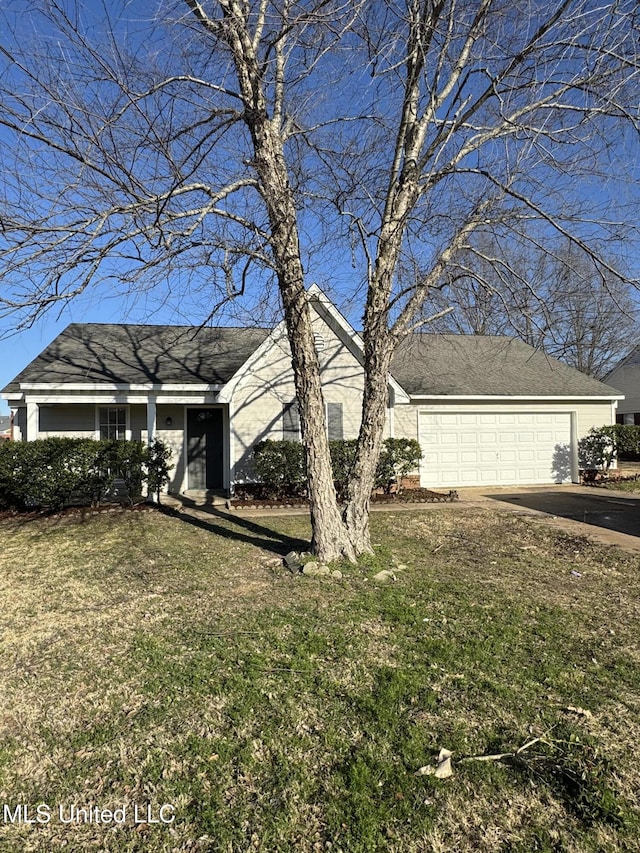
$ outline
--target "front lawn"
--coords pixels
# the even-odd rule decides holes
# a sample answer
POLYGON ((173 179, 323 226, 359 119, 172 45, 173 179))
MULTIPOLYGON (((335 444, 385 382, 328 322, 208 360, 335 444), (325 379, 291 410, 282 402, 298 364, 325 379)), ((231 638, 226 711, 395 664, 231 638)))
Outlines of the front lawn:
POLYGON ((0 849, 9 853, 36 851, 319 851, 419 853, 426 851, 618 851, 634 849, 638 839, 640 706, 640 576, 637 557, 548 529, 537 520, 450 506, 375 514, 372 520, 377 557, 341 568, 343 578, 292 576, 275 558, 308 539, 308 523, 304 517, 183 519, 151 510, 0 520, 2 621, 0 671, 0 849), (419 768, 434 767, 441 747, 453 751, 453 776, 442 780, 419 768), (372 576, 384 567, 394 569, 396 581, 378 586, 372 576), (508 753, 500 760, 477 761, 476 757, 508 753))

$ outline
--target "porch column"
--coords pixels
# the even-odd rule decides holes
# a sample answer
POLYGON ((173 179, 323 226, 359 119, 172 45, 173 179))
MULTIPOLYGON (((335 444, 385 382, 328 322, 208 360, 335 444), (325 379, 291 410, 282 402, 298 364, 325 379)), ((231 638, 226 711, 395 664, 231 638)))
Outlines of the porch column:
MULTIPOLYGON (((155 438, 157 421, 156 414, 156 398, 150 396, 147 401, 147 440, 148 446, 151 446, 155 438)), ((155 499, 155 496, 149 484, 147 487, 147 502, 153 503, 155 499)))
POLYGON ((149 446, 154 442, 157 422, 156 411, 156 401, 155 397, 149 397, 147 401, 147 439, 149 446))
POLYGON ((570 438, 571 460, 571 479, 572 483, 580 483, 579 468, 578 435, 577 420, 577 411, 572 411, 570 415, 570 438))
POLYGON ((26 441, 34 441, 37 439, 38 435, 39 408, 37 403, 31 402, 26 402, 26 441))

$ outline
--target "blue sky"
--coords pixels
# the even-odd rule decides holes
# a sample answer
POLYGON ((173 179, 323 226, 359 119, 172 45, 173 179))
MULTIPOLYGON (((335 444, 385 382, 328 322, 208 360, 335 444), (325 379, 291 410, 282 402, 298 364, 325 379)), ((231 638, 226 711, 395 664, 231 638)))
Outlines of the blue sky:
MULTIPOLYGON (((96 290, 88 289, 82 296, 59 309, 54 309, 42 316, 30 327, 13 334, 12 319, 7 317, 0 326, 0 388, 23 368, 71 322, 112 322, 199 323, 205 319, 211 307, 212 295, 215 291, 207 280, 216 274, 201 263, 191 279, 188 270, 191 254, 186 259, 185 282, 160 277, 158 283, 144 282, 138 295, 130 294, 116 283, 105 282, 96 290), (187 291, 181 298, 180 289, 187 291)), ((353 53, 340 60, 339 70, 343 76, 335 84, 335 91, 341 91, 344 99, 331 101, 331 95, 319 88, 313 90, 313 100, 304 89, 297 91, 297 98, 314 104, 307 109, 309 114, 316 110, 315 117, 327 118, 328 110, 342 109, 350 101, 348 108, 355 112, 378 113, 375 120, 363 129, 362 138, 356 133, 349 137, 350 131, 343 131, 343 139, 352 144, 369 170, 362 182, 369 180, 371 171, 380 176, 379 185, 373 188, 373 196, 387 182, 386 169, 389 149, 385 123, 389 113, 395 114, 393 103, 398 93, 388 82, 394 79, 391 74, 366 74, 366 80, 360 65, 350 72, 348 68, 353 53), (372 153, 366 149, 369 144, 373 153, 373 158, 365 162, 365 156, 372 153)), ((335 241, 333 252, 328 249, 328 240, 321 252, 310 249, 320 231, 324 229, 329 237, 336 238, 336 222, 345 223, 329 211, 329 204, 325 203, 315 220, 313 214, 301 214, 301 231, 307 238, 306 243, 308 276, 307 285, 315 281, 332 296, 336 297, 340 306, 354 325, 359 326, 361 309, 358 305, 365 265, 356 240, 335 241), (352 299, 345 306, 342 296, 352 299)), ((625 145, 612 144, 608 150, 608 139, 602 145, 593 178, 586 184, 581 199, 592 205, 595 218, 599 215, 597 209, 610 199, 616 202, 622 201, 627 204, 626 215, 631 221, 635 205, 635 218, 632 225, 637 226, 637 201, 640 170, 640 155, 637 136, 630 134, 625 145), (626 172, 627 199, 621 198, 624 188, 618 178, 626 172)), ((429 241, 433 239, 434 247, 446 232, 450 201, 461 198, 469 187, 469 205, 473 203, 472 184, 449 184, 435 200, 424 207, 422 224, 416 227, 412 239, 419 248, 415 255, 410 257, 406 269, 409 276, 416 274, 411 264, 422 252, 425 256, 425 269, 429 263, 429 241)), ((110 10, 122 31, 133 35, 132 42, 134 58, 147 59, 142 54, 135 56, 144 43, 141 33, 150 7, 146 2, 108 0, 103 4, 90 5, 79 3, 83 14, 87 15, 93 32, 94 24, 100 32, 99 17, 102 9, 110 10), (96 24, 92 16, 97 15, 96 24), (134 16, 136 9, 141 11, 134 16)), ((0 182, 5 181, 4 196, 12 201, 24 194, 26 208, 31 200, 37 206, 39 197, 28 189, 47 182, 47 167, 55 176, 55 159, 47 157, 41 158, 39 170, 35 167, 31 175, 22 175, 23 183, 13 183, 11 153, 2 147, 7 138, 0 132, 0 182)), ((541 199, 548 193, 561 205, 564 195, 573 191, 572 178, 567 174, 551 174, 543 163, 535 174, 524 171, 530 181, 527 187, 541 199)), ((1 44, 10 44, 8 34, 10 26, 27 27, 25 32, 33 36, 35 31, 28 32, 28 17, 25 13, 32 6, 23 0, 7 0, 0 8, 0 34, 1 44)), ((370 216, 369 195, 358 190, 351 199, 352 206, 364 219, 369 218, 372 234, 376 227, 375 214, 370 216)), ((37 45, 42 45, 42 56, 54 59, 53 66, 62 61, 56 51, 55 39, 51 40, 46 27, 36 33, 37 45)), ((482 166, 490 159, 495 169, 500 157, 499 146, 488 145, 483 151, 482 166)), ((468 91, 461 91, 451 97, 452 105, 457 96, 462 100, 477 95, 476 82, 471 82, 468 91)), ((7 92, 11 92, 10 79, 12 72, 0 64, 0 85, 5 83, 7 92)), ((227 157, 212 161, 213 173, 218 169, 223 171, 227 164, 227 157)), ((249 303, 244 316, 249 321, 258 314, 253 303, 249 303)), ((88 70, 82 66, 80 53, 75 67, 71 54, 71 67, 79 69, 81 75, 88 70)), ((78 191, 78 198, 91 210, 92 199, 78 191)), ((117 275, 118 269, 125 270, 122 260, 115 260, 110 270, 117 275)), ((242 141, 233 152, 242 168, 242 141)), ((144 146, 131 143, 130 156, 137 156, 144 146)), ((224 325, 235 319, 228 314, 222 314, 217 321, 224 325)), ((72 211, 76 199, 68 200, 62 192, 60 197, 72 211)), ((272 298, 270 306, 272 320, 277 310, 277 298, 272 298)), ((195 102, 198 109, 204 110, 208 103, 204 97, 195 102)), ((163 31, 158 29, 155 45, 162 47, 163 31)), ((632 274, 638 276, 638 257, 640 253, 636 252, 632 274)), ((314 172, 308 174, 310 190, 315 191, 314 172)), ((125 128, 119 142, 126 147, 129 141, 125 128)), ((105 90, 97 83, 95 91, 98 101, 105 90)), ((173 107, 168 99, 162 102, 162 107, 166 112, 173 107)), ((205 179, 216 179, 216 175, 204 169, 205 179)), ((192 62, 192 56, 186 57, 176 54, 179 61, 192 62)), ((335 78, 336 66, 329 66, 330 77, 335 78)), ((147 69, 144 60, 138 70, 144 75, 147 69)), ((480 156, 467 165, 480 165, 480 156)), ((629 254, 633 257, 633 243, 629 241, 629 254)), ((199 69, 197 51, 193 67, 199 69)), ((159 49, 158 53, 160 66, 164 57, 159 49)), ((0 405, 0 411, 6 411, 4 400, 0 405)), ((32 55, 26 48, 26 62, 32 55)), ((555 204, 554 200, 544 199, 544 203, 555 204)), ((330 136, 325 136, 325 144, 332 141, 330 136)), ((187 98, 184 103, 191 109, 191 103, 187 98)), ((148 171, 145 176, 151 183, 152 179, 148 171)), ((566 153, 572 146, 566 146, 562 150, 566 153)), ((0 288, 3 273, 0 267, 0 288)), ((317 187, 324 188, 320 180, 317 187)), ((265 323, 261 315, 258 322, 265 323)), ((67 69, 63 61, 60 67, 67 69)), ((469 75, 472 80, 481 79, 469 75)), ((450 104, 442 108, 448 111, 450 104)), ((238 138, 232 137, 232 145, 238 138)), ((223 148, 224 155, 230 153, 223 148)), ((240 311, 239 322, 243 319, 240 311)), ((493 48, 499 51, 499 45, 493 48)))

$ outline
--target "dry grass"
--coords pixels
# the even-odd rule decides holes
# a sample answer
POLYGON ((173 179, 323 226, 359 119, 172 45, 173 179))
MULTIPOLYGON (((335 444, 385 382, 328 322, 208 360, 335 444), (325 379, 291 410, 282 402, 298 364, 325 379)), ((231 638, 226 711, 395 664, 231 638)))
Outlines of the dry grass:
POLYGON ((2 851, 99 850, 114 851, 397 851, 616 851, 636 849, 640 772, 633 758, 640 735, 639 617, 640 581, 637 557, 553 531, 527 518, 450 509, 377 514, 373 520, 377 556, 344 570, 344 580, 292 576, 274 560, 309 536, 304 518, 228 519, 214 514, 205 522, 148 511, 0 522, 3 554, 0 591, 3 600, 0 669, 0 804, 52 807, 47 824, 0 823, 2 851), (125 825, 59 822, 58 804, 127 809, 125 825), (459 757, 514 750, 536 735, 544 739, 520 761, 455 764, 459 757), (416 768, 433 762, 441 745, 454 750, 454 776, 448 780, 413 776, 416 768), (175 822, 164 825, 133 822, 133 805, 157 811, 164 802, 175 807, 175 822), (406 564, 395 584, 377 588, 369 577, 394 563, 406 564), (570 706, 587 709, 591 716, 567 711, 570 706))

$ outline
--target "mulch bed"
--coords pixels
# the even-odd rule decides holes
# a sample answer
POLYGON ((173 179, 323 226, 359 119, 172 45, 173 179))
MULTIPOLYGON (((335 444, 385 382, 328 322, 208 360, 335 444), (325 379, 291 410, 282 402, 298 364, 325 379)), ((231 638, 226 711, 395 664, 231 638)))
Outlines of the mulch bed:
MULTIPOLYGON (((441 493, 421 488, 416 488, 393 494, 376 494, 372 496, 371 503, 375 505, 392 505, 400 503, 421 503, 450 502, 458 499, 457 492, 441 493)), ((294 497, 282 499, 277 498, 265 499, 250 498, 244 499, 230 499, 227 503, 227 508, 233 510, 261 509, 304 508, 308 507, 309 503, 307 498, 294 497)))
POLYGON ((157 510, 158 505, 145 502, 140 502, 131 504, 127 503, 105 503, 95 506, 68 506, 61 509, 42 508, 21 510, 0 510, 0 520, 11 519, 18 519, 28 521, 48 517, 52 518, 72 516, 83 517, 100 513, 109 513, 157 510))

